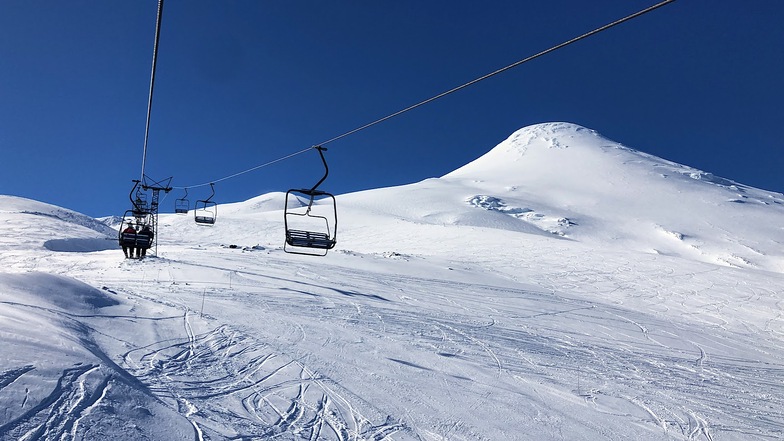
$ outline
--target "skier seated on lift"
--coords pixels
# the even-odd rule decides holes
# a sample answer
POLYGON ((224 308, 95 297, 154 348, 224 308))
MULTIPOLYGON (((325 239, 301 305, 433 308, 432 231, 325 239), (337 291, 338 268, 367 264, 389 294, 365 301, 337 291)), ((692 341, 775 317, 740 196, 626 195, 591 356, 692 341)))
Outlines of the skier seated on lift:
POLYGON ((132 242, 124 240, 124 237, 126 234, 131 235, 136 235, 137 232, 135 228, 129 223, 127 228, 122 232, 123 239, 121 243, 124 254, 126 258, 132 258, 134 254, 135 247, 133 245, 135 242, 135 240, 132 242))
POLYGON ((138 259, 146 256, 146 251, 152 243, 153 239, 153 233, 148 225, 144 225, 138 233, 141 236, 145 236, 149 237, 146 247, 138 247, 136 251, 138 259))

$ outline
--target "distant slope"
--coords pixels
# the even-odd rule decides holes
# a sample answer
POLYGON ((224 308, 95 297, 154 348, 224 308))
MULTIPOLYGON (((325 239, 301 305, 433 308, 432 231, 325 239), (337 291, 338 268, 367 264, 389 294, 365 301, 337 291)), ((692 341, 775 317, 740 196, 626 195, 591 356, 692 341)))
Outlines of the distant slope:
POLYGON ((3 229, 0 239, 0 249, 35 249, 43 247, 53 251, 95 251, 117 247, 115 240, 117 232, 100 221, 77 212, 45 203, 14 196, 0 195, 0 223, 3 229))
POLYGON ((546 123, 523 128, 478 159, 440 178, 409 185, 344 195, 340 199, 349 229, 353 229, 351 216, 361 216, 354 210, 365 211, 382 231, 386 222, 404 221, 413 223, 467 225, 571 239, 601 247, 630 249, 642 252, 671 255, 723 265, 784 271, 784 256, 780 248, 784 240, 784 196, 748 186, 628 148, 584 127, 567 123, 546 123))

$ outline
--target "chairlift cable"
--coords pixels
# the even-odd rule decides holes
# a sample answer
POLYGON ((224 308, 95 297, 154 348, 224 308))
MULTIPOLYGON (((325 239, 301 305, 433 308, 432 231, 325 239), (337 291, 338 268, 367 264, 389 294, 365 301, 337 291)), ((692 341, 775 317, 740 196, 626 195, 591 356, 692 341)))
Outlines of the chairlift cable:
POLYGON ((285 156, 268 162, 228 176, 222 178, 209 181, 201 184, 184 186, 178 187, 172 187, 173 189, 177 189, 196 188, 208 186, 212 184, 230 179, 259 169, 291 158, 309 151, 317 146, 313 146, 285 156))
MULTIPOLYGON (((325 145, 349 136, 417 108, 427 104, 509 70, 540 57, 587 38, 628 21, 641 16, 675 1, 676 0, 666 0, 583 34, 569 40, 525 58, 458 86, 398 111, 310 147, 277 159, 219 179, 196 185, 190 185, 186 187, 171 187, 178 189, 201 187, 233 178, 259 169, 304 153, 314 148, 325 145)), ((150 102, 153 97, 151 91, 150 102)))
POLYGON ((584 39, 615 26, 645 14, 675 1, 676 0, 666 0, 657 4, 603 26, 545 50, 468 82, 391 114, 323 142, 318 145, 325 145, 351 135, 392 118, 451 94, 506 71, 532 60, 584 39))
POLYGON ((144 182, 145 178, 145 171, 147 151, 152 107, 155 76, 157 60, 158 48, 163 8, 163 0, 158 0, 158 6, 156 24, 156 30, 153 51, 153 55, 151 72, 146 122, 143 150, 142 166, 141 171, 141 181, 144 182))

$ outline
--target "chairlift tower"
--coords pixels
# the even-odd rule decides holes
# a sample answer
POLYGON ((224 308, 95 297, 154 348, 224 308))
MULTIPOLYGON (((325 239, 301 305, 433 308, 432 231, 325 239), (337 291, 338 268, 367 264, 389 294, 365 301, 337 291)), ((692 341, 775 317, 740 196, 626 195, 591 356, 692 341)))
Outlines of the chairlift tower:
POLYGON ((148 211, 149 217, 150 227, 154 234, 151 246, 153 249, 153 254, 157 256, 158 228, 158 221, 160 192, 169 193, 172 189, 170 184, 172 177, 158 182, 154 182, 152 185, 142 184, 142 189, 145 191, 151 191, 152 195, 148 211))

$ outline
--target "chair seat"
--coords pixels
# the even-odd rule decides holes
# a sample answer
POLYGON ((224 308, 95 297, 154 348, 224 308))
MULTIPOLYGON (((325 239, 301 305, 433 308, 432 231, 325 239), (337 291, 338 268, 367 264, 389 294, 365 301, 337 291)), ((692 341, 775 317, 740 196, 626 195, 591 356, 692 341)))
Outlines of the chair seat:
POLYGON ((286 240, 289 245, 297 247, 301 247, 323 249, 330 249, 334 247, 336 243, 336 240, 330 238, 328 234, 319 232, 313 232, 301 230, 286 230, 286 240))

